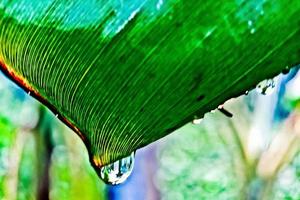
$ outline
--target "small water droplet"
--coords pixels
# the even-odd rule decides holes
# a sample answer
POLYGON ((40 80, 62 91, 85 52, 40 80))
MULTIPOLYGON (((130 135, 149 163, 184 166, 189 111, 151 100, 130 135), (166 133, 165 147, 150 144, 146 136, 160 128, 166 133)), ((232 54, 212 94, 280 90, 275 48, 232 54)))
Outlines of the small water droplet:
POLYGON ((27 94, 30 96, 31 94, 31 92, 29 90, 27 94))
POLYGON ((254 27, 254 22, 252 20, 248 20, 247 25, 248 23, 248 29, 250 29, 250 33, 253 34, 256 32, 255 25, 254 27))
POLYGON ((201 124, 202 120, 204 119, 202 118, 195 118, 192 122, 192 124, 197 125, 201 124))
POLYGON ((282 75, 283 73, 284 75, 289 73, 290 69, 287 65, 282 71, 282 75))
POLYGON ((248 89, 246 92, 245 90, 245 95, 248 95, 249 93, 248 89))
POLYGON ((114 162, 114 163, 109 164, 102 167, 101 166, 100 173, 100 177, 104 182, 108 184, 115 185, 122 183, 129 177, 133 170, 134 162, 134 158, 135 154, 133 151, 130 156, 126 157, 114 162))
POLYGON ((248 20, 248 26, 252 26, 253 25, 253 21, 252 20, 248 20))
POLYGON ((223 109, 224 107, 224 105, 222 104, 218 106, 218 109, 223 109))
POLYGON ((158 0, 157 4, 156 5, 157 10, 159 10, 163 4, 164 3, 163 0, 158 0))
POLYGON ((259 83, 256 88, 257 92, 264 95, 268 95, 272 94, 275 89, 275 83, 274 79, 268 79, 266 80, 265 80, 259 83))

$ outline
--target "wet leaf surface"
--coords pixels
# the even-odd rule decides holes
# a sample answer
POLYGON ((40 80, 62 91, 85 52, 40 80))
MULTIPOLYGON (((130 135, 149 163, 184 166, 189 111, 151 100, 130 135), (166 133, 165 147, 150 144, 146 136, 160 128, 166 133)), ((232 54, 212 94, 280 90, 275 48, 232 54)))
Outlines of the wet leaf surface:
POLYGON ((141 1, 101 1, 15 0, 0 2, 0 58, 2 69, 5 73, 33 96, 41 101, 82 138, 88 149, 92 163, 97 168, 130 154, 131 152, 163 137, 184 124, 217 107, 229 98, 235 97, 254 87, 259 82, 280 73, 287 66, 292 67, 300 62, 300 38, 299 21, 300 3, 296 1, 289 2, 284 0, 266 1, 233 1, 221 2, 197 0, 141 1))

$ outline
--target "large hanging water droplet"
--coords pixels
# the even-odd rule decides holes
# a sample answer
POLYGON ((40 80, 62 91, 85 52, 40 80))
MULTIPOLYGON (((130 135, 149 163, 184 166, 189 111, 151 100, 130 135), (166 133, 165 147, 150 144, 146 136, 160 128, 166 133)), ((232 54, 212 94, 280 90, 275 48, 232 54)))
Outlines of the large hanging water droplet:
POLYGON ((266 80, 265 80, 259 83, 256 88, 258 93, 265 95, 269 95, 272 94, 275 89, 275 83, 274 79, 268 79, 266 80))
POLYGON ((126 157, 114 162, 114 163, 109 164, 102 167, 101 166, 100 173, 100 177, 104 182, 108 184, 115 185, 122 183, 129 177, 132 172, 134 164, 134 157, 135 153, 133 151, 130 156, 126 157))

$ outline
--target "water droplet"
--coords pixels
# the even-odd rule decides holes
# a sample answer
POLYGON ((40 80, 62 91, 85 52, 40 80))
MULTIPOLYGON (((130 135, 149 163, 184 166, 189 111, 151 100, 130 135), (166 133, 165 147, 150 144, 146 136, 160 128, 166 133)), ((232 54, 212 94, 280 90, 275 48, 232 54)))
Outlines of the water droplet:
POLYGON ((163 4, 164 3, 163 0, 159 0, 156 5, 157 10, 159 10, 163 4))
POLYGON ((224 105, 222 104, 218 106, 218 109, 223 109, 224 107, 224 105))
POLYGON ((248 89, 246 92, 245 90, 245 95, 248 95, 249 93, 248 89))
POLYGON ((27 94, 30 96, 31 94, 31 92, 29 90, 27 94))
POLYGON ((248 25, 249 27, 253 25, 253 21, 252 20, 248 20, 248 25))
POLYGON ((251 34, 254 34, 256 30, 254 29, 256 28, 252 28, 250 31, 251 34))
POLYGON ((282 71, 282 75, 283 73, 284 75, 289 73, 290 69, 287 65, 282 71))
POLYGON ((134 164, 134 158, 135 154, 133 151, 130 156, 126 157, 114 162, 114 163, 109 164, 102 167, 101 166, 100 173, 100 177, 104 182, 108 184, 115 185, 122 183, 129 177, 132 172, 134 164))
POLYGON ((195 118, 192 122, 192 124, 197 125, 201 124, 202 120, 204 119, 202 118, 195 118))
POLYGON ((253 34, 256 32, 255 25, 254 27, 254 22, 252 20, 248 20, 247 25, 248 23, 248 28, 250 29, 250 33, 253 34))
POLYGON ((212 113, 212 114, 216 113, 216 110, 211 110, 210 113, 212 113))
POLYGON ((268 79, 266 80, 265 80, 259 83, 256 88, 258 93, 265 95, 269 95, 272 94, 275 89, 275 83, 274 79, 268 79))

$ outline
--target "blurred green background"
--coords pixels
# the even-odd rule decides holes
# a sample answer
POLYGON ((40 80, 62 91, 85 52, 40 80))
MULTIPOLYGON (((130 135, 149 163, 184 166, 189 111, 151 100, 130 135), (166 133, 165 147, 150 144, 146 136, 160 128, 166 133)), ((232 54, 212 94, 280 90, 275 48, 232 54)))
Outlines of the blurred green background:
POLYGON ((282 74, 275 78, 276 86, 272 95, 262 95, 254 90, 243 96, 229 101, 224 104, 225 109, 234 114, 233 118, 228 118, 217 110, 207 114, 200 124, 188 124, 165 138, 137 151, 136 156, 136 161, 133 173, 125 183, 117 186, 106 186, 98 177, 89 163, 87 152, 79 137, 65 126, 51 113, 36 101, 1 74, 0 75, 0 199, 11 200, 19 199, 24 200, 67 200, 142 199, 153 200, 216 199, 220 200, 245 199, 253 200, 260 199, 296 200, 300 199, 300 156, 299 152, 300 134, 300 114, 299 110, 300 88, 300 75, 297 67, 286 74, 282 74))

